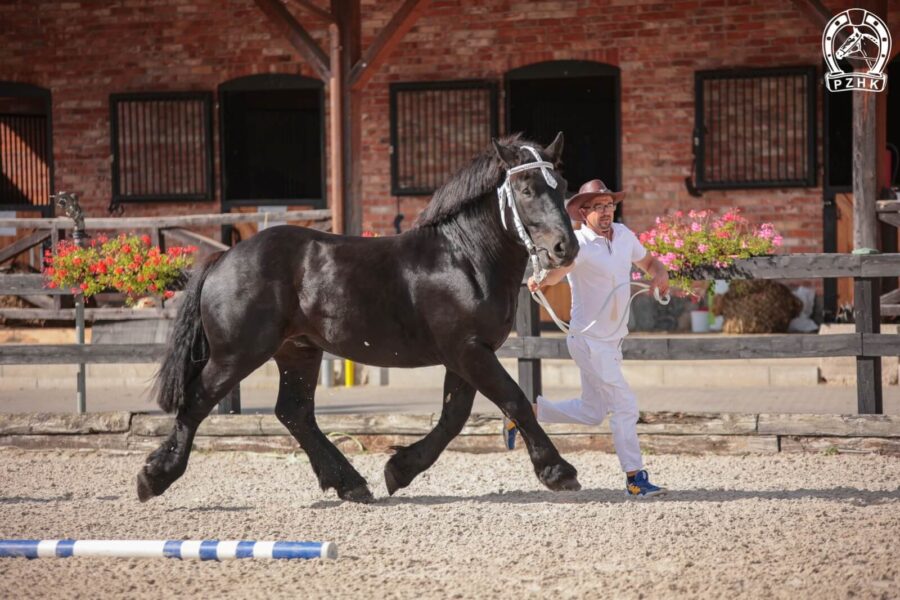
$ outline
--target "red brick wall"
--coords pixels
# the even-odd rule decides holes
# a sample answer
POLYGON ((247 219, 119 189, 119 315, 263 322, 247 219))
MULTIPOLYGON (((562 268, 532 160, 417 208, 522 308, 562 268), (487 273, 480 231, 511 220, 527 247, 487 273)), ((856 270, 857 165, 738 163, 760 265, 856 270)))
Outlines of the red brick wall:
MULTIPOLYGON (((820 30, 789 1, 745 0, 679 0, 667 2, 640 0, 434 0, 365 89, 362 122, 363 228, 390 232, 398 201, 390 195, 388 83, 398 81, 486 78, 500 82, 508 69, 546 60, 595 60, 621 68, 622 160, 623 183, 630 195, 624 206, 625 222, 634 229, 645 229, 656 215, 675 209, 741 207, 755 221, 774 221, 792 251, 819 251, 822 246, 821 188, 707 192, 700 199, 688 196, 683 182, 690 172, 695 70, 747 66, 821 65, 820 30)), ((220 83, 236 77, 262 73, 315 74, 267 20, 252 0, 43 1, 17 0, 0 4, 0 80, 26 82, 52 89, 56 188, 78 191, 92 215, 103 215, 111 194, 108 101, 109 93, 166 90, 215 90, 220 83)), ((363 0, 363 47, 368 45, 402 0, 363 0)), ((323 48, 327 48, 324 23, 288 2, 289 7, 323 48)), ((126 207, 129 215, 170 213, 175 208, 167 203, 126 207)), ((404 198, 399 203, 409 225, 428 199, 404 198)), ((218 211, 218 204, 178 205, 177 210, 187 212, 218 211)), ((900 23, 900 6, 892 2, 892 30, 900 23)), ((826 2, 835 10, 853 5, 838 0, 826 2)))

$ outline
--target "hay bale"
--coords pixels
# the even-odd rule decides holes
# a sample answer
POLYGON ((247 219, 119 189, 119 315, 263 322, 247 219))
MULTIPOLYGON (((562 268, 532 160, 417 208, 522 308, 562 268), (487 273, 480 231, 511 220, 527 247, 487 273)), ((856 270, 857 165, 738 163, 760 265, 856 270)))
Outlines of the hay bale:
POLYGON ((716 295, 712 308, 714 315, 724 315, 723 333, 782 333, 787 331, 788 325, 793 318, 798 315, 802 307, 800 300, 794 295, 788 287, 776 281, 766 280, 735 280, 730 283, 729 291, 723 295, 716 295))

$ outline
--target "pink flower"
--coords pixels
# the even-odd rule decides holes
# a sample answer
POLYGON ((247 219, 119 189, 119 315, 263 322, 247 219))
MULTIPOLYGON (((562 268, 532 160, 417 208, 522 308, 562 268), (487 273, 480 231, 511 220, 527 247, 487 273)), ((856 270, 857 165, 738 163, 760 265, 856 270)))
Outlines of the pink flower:
POLYGON ((633 272, 631 275, 632 280, 640 280, 642 276, 641 273, 637 272, 633 272))
POLYGON ((700 224, 694 221, 691 225, 691 230, 694 232, 700 232, 702 228, 700 224))
POLYGON ((708 250, 708 246, 706 244, 702 244, 702 243, 698 245, 698 248, 699 252, 704 253, 708 250))
POLYGON ((675 212, 674 215, 676 218, 680 218, 683 217, 683 212, 680 210, 679 210, 675 212))
POLYGON ((781 246, 783 242, 783 237, 779 235, 775 235, 772 240, 773 244, 777 247, 781 246))
POLYGON ((684 244, 684 243, 681 239, 677 239, 674 243, 675 248, 682 248, 684 244))

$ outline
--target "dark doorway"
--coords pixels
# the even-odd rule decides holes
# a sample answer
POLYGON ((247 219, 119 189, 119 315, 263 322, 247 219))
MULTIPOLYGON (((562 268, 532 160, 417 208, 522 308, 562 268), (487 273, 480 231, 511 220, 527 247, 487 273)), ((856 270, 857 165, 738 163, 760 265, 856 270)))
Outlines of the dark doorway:
POLYGON ((263 75, 243 78, 222 84, 219 89, 221 139, 223 210, 242 205, 306 205, 317 207, 325 207, 323 85, 321 81, 299 76, 277 75, 263 75))
POLYGON ((51 95, 49 90, 32 85, 14 82, 0 82, 0 211, 36 211, 47 218, 55 212, 50 196, 53 192, 53 162, 51 116, 51 95))
POLYGON ((558 131, 563 131, 565 138, 562 169, 569 185, 569 194, 575 193, 582 184, 591 179, 600 178, 612 189, 621 189, 619 86, 619 68, 587 61, 553 61, 526 66, 512 70, 506 74, 506 105, 507 131, 511 133, 522 131, 529 138, 546 145, 551 142, 558 131))

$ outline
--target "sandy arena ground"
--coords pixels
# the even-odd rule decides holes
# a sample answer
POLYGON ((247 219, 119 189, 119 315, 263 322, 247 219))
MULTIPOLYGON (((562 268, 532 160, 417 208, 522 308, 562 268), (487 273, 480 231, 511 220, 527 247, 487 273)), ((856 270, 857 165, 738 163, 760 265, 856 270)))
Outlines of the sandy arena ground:
POLYGON ((409 488, 388 499, 380 473, 387 456, 377 454, 351 457, 381 501, 369 506, 348 504, 318 490, 305 457, 233 453, 195 454, 186 475, 163 496, 141 506, 135 498, 133 481, 143 455, 84 452, 35 452, 0 450, 0 535, 5 538, 82 538, 332 540, 339 546, 338 560, 193 562, 170 559, 0 559, 0 597, 5 598, 220 598, 454 598, 609 597, 898 598, 900 589, 900 459, 870 455, 784 455, 772 457, 720 457, 648 456, 647 463, 656 480, 674 489, 667 498, 640 502, 625 500, 615 456, 597 453, 573 453, 567 458, 580 469, 581 493, 552 493, 540 487, 523 452, 476 455, 448 452, 409 488))

